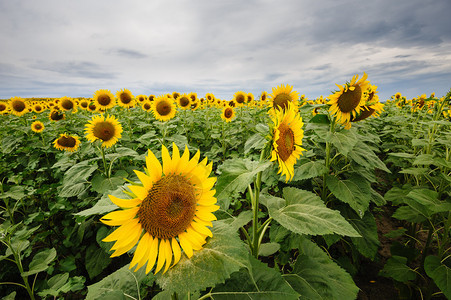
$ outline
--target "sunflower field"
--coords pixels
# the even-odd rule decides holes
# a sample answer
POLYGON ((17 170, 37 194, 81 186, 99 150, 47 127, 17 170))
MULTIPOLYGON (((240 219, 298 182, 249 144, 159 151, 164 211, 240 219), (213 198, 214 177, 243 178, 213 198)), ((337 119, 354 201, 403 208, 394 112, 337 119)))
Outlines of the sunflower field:
POLYGON ((311 100, 284 83, 258 95, 237 91, 231 99, 222 100, 209 93, 201 97, 194 93, 173 92, 162 95, 133 95, 127 88, 113 93, 104 89, 95 91, 92 98, 14 98, 0 100, 0 298, 5 299, 418 299, 451 299, 451 92, 440 97, 423 95, 408 100, 398 92, 389 99, 379 99, 377 86, 371 84, 365 74, 353 77, 329 95, 311 100))

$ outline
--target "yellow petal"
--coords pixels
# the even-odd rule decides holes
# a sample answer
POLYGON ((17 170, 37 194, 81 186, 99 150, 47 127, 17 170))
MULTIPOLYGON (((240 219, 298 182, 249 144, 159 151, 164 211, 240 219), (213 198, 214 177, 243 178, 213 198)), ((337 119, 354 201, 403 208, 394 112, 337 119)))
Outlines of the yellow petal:
POLYGON ((146 166, 150 176, 153 182, 154 182, 158 181, 161 177, 162 173, 162 167, 160 163, 153 153, 152 151, 148 150, 148 154, 146 157, 146 166))
MULTIPOLYGON (((205 221, 212 221, 217 220, 217 219, 214 214, 213 214, 210 212, 202 210, 197 210, 195 213, 196 216, 201 219, 205 221)), ((204 207, 202 206, 198 206, 198 208, 204 207)))
POLYGON ((191 244, 187 238, 185 232, 182 233, 178 235, 180 243, 180 244, 183 250, 189 259, 193 254, 193 249, 191 244))
POLYGON ((110 242, 115 241, 123 237, 129 236, 128 235, 130 230, 132 230, 136 227, 138 223, 138 219, 133 219, 118 228, 102 240, 102 241, 106 242, 110 242))
POLYGON ((163 172, 165 176, 166 176, 173 172, 172 161, 169 152, 165 146, 163 144, 162 146, 162 152, 161 150, 163 165, 163 172))
POLYGON ((114 211, 107 214, 100 219, 103 222, 107 220, 116 221, 121 223, 117 225, 121 225, 127 221, 134 218, 136 215, 139 209, 139 207, 134 207, 136 208, 132 208, 124 210, 114 211))
POLYGON ((152 179, 151 177, 140 171, 136 170, 134 170, 135 174, 137 175, 139 179, 142 183, 144 187, 147 191, 150 190, 153 184, 152 179))
POLYGON ((157 238, 153 238, 149 246, 150 250, 149 251, 147 264, 146 269, 146 275, 152 269, 155 264, 156 259, 158 255, 158 243, 159 239, 157 238))
POLYGON ((174 238, 172 238, 171 242, 172 250, 174 255, 174 259, 173 266, 180 260, 181 256, 181 250, 179 245, 176 239, 174 238))
POLYGON ((212 237, 212 233, 211 232, 208 228, 203 225, 196 222, 191 222, 191 225, 196 232, 197 230, 197 232, 207 236, 212 237))
POLYGON ((154 274, 158 273, 160 271, 164 264, 166 259, 165 254, 166 256, 165 249, 165 240, 160 240, 159 248, 158 253, 158 260, 156 268, 154 272, 154 274))
POLYGON ((116 197, 112 195, 108 195, 111 201, 116 205, 122 208, 129 208, 134 207, 138 205, 142 202, 142 200, 138 198, 132 199, 121 199, 116 197))
POLYGON ((176 144, 174 142, 172 145, 172 168, 173 168, 172 172, 175 172, 178 164, 179 164, 180 159, 180 155, 179 150, 176 144))
MULTIPOLYGON (((131 269, 139 262, 140 262, 145 255, 148 249, 149 237, 150 237, 148 233, 146 232, 142 237, 138 244, 138 245, 133 256, 133 258, 130 264, 129 269, 131 269)), ((138 269, 137 267, 136 271, 138 269)))
POLYGON ((177 174, 179 174, 181 169, 189 162, 189 151, 186 145, 185 148, 184 152, 179 161, 177 165, 174 165, 174 172, 177 174))
MULTIPOLYGON (((138 234, 132 235, 133 237, 133 239, 129 240, 130 241, 126 244, 121 244, 121 246, 117 248, 115 252, 110 256, 112 257, 116 257, 121 255, 132 249, 135 246, 139 239, 141 234, 141 231, 140 231, 136 233, 138 234)), ((116 242, 117 243, 120 241, 116 242)))
POLYGON ((111 248, 111 250, 115 250, 124 247, 124 246, 129 244, 132 240, 139 239, 140 236, 142 232, 142 228, 140 224, 138 223, 134 228, 130 230, 128 234, 120 239, 119 238, 111 248))
POLYGON ((165 268, 164 269, 163 274, 167 271, 170 266, 172 259, 172 249, 171 244, 169 240, 164 240, 164 248, 166 260, 165 268))
POLYGON ((135 185, 129 185, 128 187, 134 195, 136 195, 139 199, 144 200, 147 196, 148 194, 148 190, 147 190, 143 187, 135 185))

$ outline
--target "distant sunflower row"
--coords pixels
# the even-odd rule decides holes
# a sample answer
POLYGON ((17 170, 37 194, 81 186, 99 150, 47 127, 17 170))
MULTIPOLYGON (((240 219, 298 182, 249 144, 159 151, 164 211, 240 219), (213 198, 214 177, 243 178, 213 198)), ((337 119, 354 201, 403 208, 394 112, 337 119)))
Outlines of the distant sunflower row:
MULTIPOLYGON (((429 114, 434 114, 434 108, 437 104, 442 102, 444 99, 444 97, 439 98, 435 97, 435 93, 431 93, 429 97, 425 94, 423 94, 411 99, 408 99, 399 92, 389 98, 386 103, 388 105, 396 107, 396 108, 409 110, 413 113, 417 112, 424 111, 429 114)), ((446 118, 451 118, 451 103, 446 103, 442 109, 442 116, 446 118)))

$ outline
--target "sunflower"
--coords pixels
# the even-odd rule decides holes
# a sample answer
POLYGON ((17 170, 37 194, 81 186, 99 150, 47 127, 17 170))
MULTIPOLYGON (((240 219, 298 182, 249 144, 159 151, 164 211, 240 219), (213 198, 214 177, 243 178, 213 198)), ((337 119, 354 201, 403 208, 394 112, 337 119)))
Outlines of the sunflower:
POLYGON ((114 107, 116 103, 115 104, 115 99, 113 95, 109 90, 102 89, 95 92, 93 100, 94 100, 94 104, 96 105, 97 109, 101 109, 105 110, 114 107))
POLYGON ((116 93, 117 101, 118 105, 122 107, 129 108, 133 107, 135 105, 135 101, 133 96, 131 92, 127 89, 122 89, 116 93))
POLYGON ((84 99, 80 100, 79 104, 80 108, 84 110, 88 110, 89 104, 90 106, 90 101, 87 99, 84 99))
POLYGON ((98 116, 93 116, 92 120, 88 122, 85 126, 85 130, 86 138, 92 143, 99 139, 102 143, 101 146, 107 148, 112 146, 117 143, 118 139, 121 138, 122 127, 118 120, 113 116, 109 116, 104 117, 104 115, 96 115, 98 116))
POLYGON ((53 121, 59 121, 63 119, 65 119, 65 114, 58 110, 54 109, 53 108, 49 114, 49 119, 53 121))
POLYGON ((136 98, 139 103, 143 103, 144 102, 148 99, 146 95, 138 95, 136 98))
POLYGON ((246 101, 248 104, 253 102, 254 100, 254 95, 251 93, 247 93, 246 96, 246 101))
POLYGON ((166 96, 167 95, 163 95, 158 97, 152 102, 152 110, 154 115, 157 120, 162 121, 166 121, 171 119, 175 116, 176 112, 176 105, 173 99, 166 96))
POLYGON ((266 102, 265 101, 267 100, 268 96, 267 92, 265 91, 263 91, 260 96, 260 101, 266 102))
POLYGON ((193 102, 197 100, 198 99, 197 97, 197 93, 193 92, 190 92, 188 96, 191 100, 193 102))
POLYGON ((134 170, 142 185, 132 185, 128 187, 132 193, 133 199, 122 199, 109 195, 112 202, 123 209, 109 213, 100 219, 105 224, 111 226, 120 226, 102 241, 107 242, 117 241, 110 249, 115 251, 110 257, 115 257, 125 253, 137 245, 130 265, 130 269, 137 265, 135 272, 147 263, 146 273, 150 272, 156 264, 154 271, 155 275, 165 264, 164 273, 172 265, 177 264, 183 252, 189 259, 193 254, 193 250, 201 250, 206 238, 213 235, 208 227, 212 227, 212 221, 217 218, 211 213, 219 209, 213 188, 216 178, 209 176, 212 169, 212 163, 208 164, 206 159, 199 163, 200 152, 198 151, 190 160, 187 146, 181 157, 177 146, 173 143, 173 153, 171 157, 166 147, 162 145, 162 165, 150 149, 146 158, 146 173, 134 170))
POLYGON ((141 106, 143 110, 145 110, 147 112, 151 111, 152 107, 152 102, 151 102, 148 100, 147 100, 143 102, 141 106))
POLYGON ((96 105, 97 104, 92 103, 90 105, 89 103, 87 110, 94 113, 98 111, 98 109, 96 105))
POLYGON ((74 100, 71 98, 66 96, 61 98, 58 104, 59 109, 63 111, 68 111, 76 108, 76 104, 74 100))
POLYGON ((80 141, 77 136, 67 135, 69 134, 63 133, 65 134, 60 134, 60 137, 56 139, 53 143, 55 148, 59 150, 73 152, 77 150, 80 144, 80 141))
POLYGON ((178 97, 180 97, 180 93, 176 92, 173 92, 172 94, 172 98, 176 100, 177 100, 178 97))
POLYGON ((0 101, 0 115, 7 114, 9 111, 9 107, 6 102, 0 101))
POLYGON ((28 112, 28 107, 27 102, 25 102, 22 98, 18 97, 13 97, 12 99, 11 97, 9 104, 11 113, 17 116, 21 116, 28 112))
POLYGON ((31 127, 32 131, 33 131, 37 133, 38 133, 42 132, 45 128, 44 124, 40 121, 34 121, 31 125, 31 127))
POLYGON ((286 176, 286 181, 291 180, 294 174, 294 165, 304 150, 301 146, 302 144, 303 132, 302 128, 303 124, 301 116, 297 113, 297 109, 289 101, 285 109, 276 109, 274 114, 270 116, 274 124, 273 139, 273 150, 271 156, 271 161, 278 161, 279 167, 279 173, 286 176))
POLYGON ((189 109, 191 105, 191 101, 188 95, 184 94, 181 94, 177 99, 177 103, 180 108, 184 110, 189 109))
POLYGON ((337 91, 333 94, 329 96, 330 101, 326 103, 332 106, 328 109, 332 114, 336 116, 336 119, 339 123, 347 125, 350 122, 351 118, 356 118, 360 112, 365 101, 364 92, 368 89, 369 85, 369 81, 366 81, 367 77, 365 72, 360 80, 358 80, 358 75, 353 76, 351 82, 343 85, 336 85, 339 87, 339 91, 337 91))
MULTIPOLYGON (((364 92, 365 101, 364 105, 363 105, 359 114, 354 117, 351 117, 351 122, 357 122, 365 119, 369 117, 373 116, 377 117, 383 109, 384 104, 380 103, 377 89, 377 86, 369 84, 368 89, 364 92)), ((352 126, 348 123, 344 125, 347 130, 352 126)))
POLYGON ((156 95, 149 95, 148 100, 150 101, 154 101, 156 97, 154 96, 156 95))
POLYGON ((270 114, 275 113, 276 110, 279 109, 285 110, 290 102, 296 110, 297 108, 297 102, 299 98, 299 93, 296 91, 292 91, 293 86, 281 84, 281 85, 275 88, 272 88, 272 93, 268 97, 272 106, 270 114))
POLYGON ((45 106, 38 102, 39 103, 34 103, 32 106, 32 110, 37 113, 41 113, 45 110, 45 106))
POLYGON ((209 105, 210 103, 210 105, 214 103, 215 99, 215 98, 214 94, 210 93, 207 93, 205 97, 208 103, 209 105))
POLYGON ((199 99, 197 99, 193 101, 192 100, 191 107, 190 106, 191 110, 195 111, 196 110, 200 107, 200 103, 199 99))
POLYGON ((237 106, 241 106, 245 103, 247 94, 242 91, 239 91, 234 94, 234 98, 233 99, 237 106))
POLYGON ((221 118, 225 121, 230 123, 235 116, 235 112, 233 108, 228 106, 222 110, 221 118))

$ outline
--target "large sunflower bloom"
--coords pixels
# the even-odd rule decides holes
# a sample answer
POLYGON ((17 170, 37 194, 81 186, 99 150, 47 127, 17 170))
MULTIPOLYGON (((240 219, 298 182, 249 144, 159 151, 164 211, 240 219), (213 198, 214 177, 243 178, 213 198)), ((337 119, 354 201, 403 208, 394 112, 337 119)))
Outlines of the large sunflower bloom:
POLYGON ((73 152, 77 150, 80 144, 80 141, 77 136, 74 136, 66 134, 60 134, 60 137, 56 139, 53 143, 55 148, 59 150, 73 152))
POLYGON ((33 131, 37 133, 39 133, 43 131, 45 127, 43 123, 40 121, 34 121, 31 125, 32 132, 33 131))
POLYGON ((294 166, 297 160, 305 149, 301 147, 302 144, 303 132, 302 128, 303 124, 301 117, 294 105, 289 102, 285 110, 277 108, 271 118, 274 123, 273 140, 273 149, 271 155, 271 161, 278 161, 279 167, 279 173, 286 176, 286 181, 291 180, 294 174, 294 166))
POLYGON ((72 98, 64 96, 64 97, 61 98, 58 104, 59 109, 62 111, 68 111, 74 109, 76 109, 76 103, 72 98))
POLYGON ((215 190, 211 190, 217 178, 209 177, 212 169, 212 163, 207 165, 207 158, 199 163, 200 151, 196 153, 190 160, 187 146, 181 157, 178 148, 173 143, 173 153, 171 157, 166 147, 162 145, 162 165, 149 149, 146 159, 146 173, 134 170, 142 185, 129 185, 134 199, 122 199, 109 195, 112 202, 124 209, 109 213, 101 218, 102 223, 112 226, 120 226, 102 241, 109 242, 116 241, 111 250, 116 251, 110 256, 115 257, 127 252, 137 245, 133 258, 130 265, 130 269, 137 265, 135 272, 147 263, 146 273, 150 272, 156 264, 154 273, 159 272, 165 264, 164 272, 177 263, 181 257, 183 251, 187 257, 191 257, 194 250, 200 250, 206 241, 207 236, 213 236, 209 228, 216 218, 212 213, 220 207, 216 205, 215 190))
POLYGON ((360 112, 365 102, 364 92, 368 89, 369 85, 369 81, 366 81, 367 77, 366 72, 359 81, 358 79, 358 75, 353 76, 351 82, 343 85, 337 85, 340 91, 337 91, 333 94, 328 97, 330 101, 326 103, 330 105, 329 111, 336 116, 336 119, 339 123, 347 125, 350 122, 351 118, 356 118, 360 112))
POLYGON ((62 112, 58 110, 54 109, 52 109, 49 114, 49 119, 52 121, 59 121, 63 119, 65 119, 65 114, 62 112))
POLYGON ((239 91, 234 94, 234 98, 233 99, 237 106, 241 106, 245 104, 247 94, 246 93, 242 91, 239 91))
POLYGON ((121 90, 116 93, 117 101, 118 105, 126 108, 130 108, 134 106, 135 105, 135 101, 133 96, 131 92, 127 89, 122 89, 124 90, 121 90))
MULTIPOLYGON (((377 94, 377 86, 371 85, 370 84, 367 90, 364 94, 365 94, 365 102, 359 114, 355 117, 351 117, 351 122, 355 122, 363 120, 369 117, 373 116, 377 117, 383 109, 384 104, 380 103, 379 101, 379 97, 377 94)), ((350 128, 350 125, 346 126, 350 128)))
POLYGON ((17 116, 21 116, 28 112, 28 106, 27 104, 22 98, 18 97, 13 97, 12 99, 11 97, 9 104, 11 113, 17 116))
POLYGON ((101 146, 107 148, 112 146, 117 143, 118 139, 121 138, 122 126, 114 116, 109 116, 105 117, 102 115, 97 116, 93 116, 92 120, 85 125, 85 129, 86 137, 90 142, 94 142, 97 140, 103 141, 102 142, 101 146))
POLYGON ((274 114, 277 109, 285 110, 290 103, 292 104, 294 109, 297 110, 297 104, 299 97, 299 92, 292 90, 293 86, 281 84, 281 85, 275 88, 272 88, 272 93, 268 97, 272 105, 272 109, 270 110, 270 114, 274 114))
POLYGON ((105 110, 114 107, 116 103, 115 104, 115 99, 113 95, 110 91, 105 89, 101 89, 101 90, 96 91, 93 99, 94 103, 98 109, 105 110))
POLYGON ((184 110, 189 109, 191 105, 191 100, 187 94, 182 94, 181 96, 180 94, 176 101, 179 107, 184 110))
POLYGON ((176 111, 176 105, 173 99, 166 96, 167 95, 163 95, 156 98, 155 99, 152 103, 152 110, 154 115, 157 120, 162 121, 166 121, 171 119, 175 117, 176 111))

